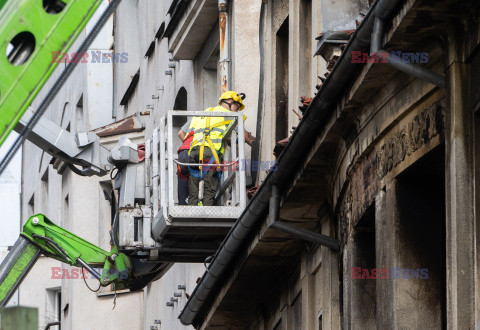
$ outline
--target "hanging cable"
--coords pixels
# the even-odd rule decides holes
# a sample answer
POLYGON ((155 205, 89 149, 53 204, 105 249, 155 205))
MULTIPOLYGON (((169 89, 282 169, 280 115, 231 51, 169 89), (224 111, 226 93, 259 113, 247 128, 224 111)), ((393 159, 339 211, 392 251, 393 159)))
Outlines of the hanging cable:
POLYGON ((114 291, 114 297, 113 306, 112 310, 115 309, 116 305, 117 293, 116 287, 114 282, 112 285, 113 285, 114 291))
POLYGON ((85 284, 89 290, 95 293, 99 291, 101 287, 101 283, 99 280, 99 285, 98 289, 94 290, 88 285, 86 281, 86 277, 84 275, 84 270, 85 270, 83 266, 82 268, 82 277, 84 281, 85 284))
POLYGON ((111 180, 115 180, 119 172, 119 168, 116 166, 114 166, 114 167, 110 173, 110 178, 111 180), (116 169, 116 173, 115 171, 116 169))

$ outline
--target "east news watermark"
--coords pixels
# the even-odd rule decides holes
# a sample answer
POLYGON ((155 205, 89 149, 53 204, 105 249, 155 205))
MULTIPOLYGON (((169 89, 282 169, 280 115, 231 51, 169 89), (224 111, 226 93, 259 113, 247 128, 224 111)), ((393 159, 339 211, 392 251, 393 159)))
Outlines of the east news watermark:
MULTIPOLYGON (((70 269, 59 267, 51 267, 51 279, 96 279, 87 269, 82 268, 74 267, 70 269)), ((105 273, 104 276, 108 276, 116 275, 116 278, 123 279, 128 279, 128 271, 123 271, 119 272, 113 269, 105 270, 102 268, 93 268, 100 274, 105 273)))
POLYGON ((417 64, 428 63, 429 56, 428 52, 419 52, 413 53, 409 52, 393 51, 389 53, 387 52, 383 52, 375 53, 371 54, 359 51, 351 51, 352 57, 351 63, 361 64, 370 63, 394 63, 417 64))
POLYGON ((58 51, 51 51, 52 57, 51 63, 84 63, 101 64, 124 63, 128 63, 128 53, 126 52, 117 53, 97 51, 92 51, 83 53, 75 52, 69 53, 65 53, 58 51))
POLYGON ((352 267, 351 272, 351 279, 423 279, 428 279, 428 268, 417 269, 399 268, 396 267, 388 269, 386 268, 372 268, 352 267))

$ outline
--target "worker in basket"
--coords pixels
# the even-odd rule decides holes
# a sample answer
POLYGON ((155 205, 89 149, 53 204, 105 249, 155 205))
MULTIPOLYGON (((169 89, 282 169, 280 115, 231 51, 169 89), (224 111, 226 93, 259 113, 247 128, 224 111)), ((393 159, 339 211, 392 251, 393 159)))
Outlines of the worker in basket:
MULTIPOLYGON (((189 152, 189 163, 202 164, 219 164, 223 161, 224 148, 222 140, 231 121, 222 117, 193 117, 189 129, 194 131, 193 141, 192 141, 189 152)), ((188 202, 189 205, 211 206, 214 205, 214 198, 219 186, 221 172, 219 167, 215 166, 189 166, 190 172, 188 186, 189 193, 188 202)), ((227 91, 220 97, 218 106, 205 109, 205 111, 213 112, 235 112, 243 110, 245 107, 243 101, 246 95, 242 93, 238 94, 233 91, 227 91)), ((245 142, 251 146, 255 138, 250 133, 245 130, 245 142)))
MULTIPOLYGON (((189 159, 189 155, 188 155, 191 144, 193 140, 194 131, 189 129, 192 119, 191 117, 181 128, 178 134, 179 137, 182 142, 182 144, 177 152, 179 162, 184 163, 188 163, 189 159)), ((177 164, 178 186, 178 205, 187 205, 188 197, 188 184, 189 170, 187 165, 183 165, 177 164)))

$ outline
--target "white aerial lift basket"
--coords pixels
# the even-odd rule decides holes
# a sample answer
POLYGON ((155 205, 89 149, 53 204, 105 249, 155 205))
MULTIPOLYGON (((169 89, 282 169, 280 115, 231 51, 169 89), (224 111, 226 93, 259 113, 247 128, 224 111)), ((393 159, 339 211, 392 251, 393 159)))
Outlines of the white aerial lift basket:
POLYGON ((244 154, 244 129, 243 114, 238 112, 173 111, 168 111, 167 116, 160 119, 160 126, 154 129, 152 138, 146 142, 146 161, 152 163, 145 168, 151 168, 150 179, 148 184, 152 203, 153 218, 152 223, 152 237, 155 241, 172 246, 185 246, 185 247, 214 241, 223 237, 243 211, 246 205, 246 164, 244 154), (177 139, 178 128, 172 127, 176 116, 188 118, 202 116, 223 117, 227 120, 232 120, 223 139, 225 148, 224 157, 221 165, 222 171, 220 187, 216 195, 216 206, 201 206, 179 205, 175 194, 178 181, 177 168, 179 164, 176 147, 174 150, 174 139, 177 139), (230 146, 226 141, 230 141, 230 146))

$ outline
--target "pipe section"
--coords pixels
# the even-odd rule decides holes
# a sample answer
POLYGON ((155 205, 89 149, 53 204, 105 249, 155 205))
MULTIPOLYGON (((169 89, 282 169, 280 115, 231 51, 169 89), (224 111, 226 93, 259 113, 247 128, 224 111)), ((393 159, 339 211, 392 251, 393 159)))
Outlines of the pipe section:
MULTIPOLYGON (((404 63, 400 61, 392 61, 392 57, 390 53, 382 50, 384 33, 385 33, 385 22, 378 16, 376 16, 372 36, 370 54, 373 55, 377 54, 382 60, 386 60, 390 66, 417 78, 431 83, 439 87, 444 88, 446 87, 445 77, 416 65, 411 63, 404 63)), ((377 9, 374 14, 377 15, 377 9)))
POLYGON ((279 216, 280 204, 281 200, 280 191, 277 186, 272 186, 272 193, 271 193, 269 209, 268 226, 273 229, 281 231, 295 237, 317 244, 323 245, 333 250, 338 251, 339 249, 339 242, 337 239, 321 234, 300 228, 293 225, 289 224, 279 221, 279 216))
POLYGON ((219 58, 220 70, 221 92, 222 94, 227 91, 231 89, 230 74, 230 25, 228 0, 218 0, 219 16, 220 43, 220 54, 219 58))

